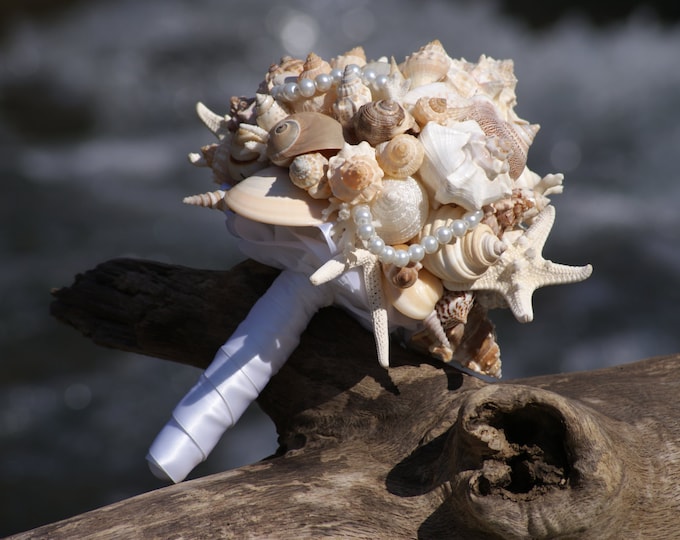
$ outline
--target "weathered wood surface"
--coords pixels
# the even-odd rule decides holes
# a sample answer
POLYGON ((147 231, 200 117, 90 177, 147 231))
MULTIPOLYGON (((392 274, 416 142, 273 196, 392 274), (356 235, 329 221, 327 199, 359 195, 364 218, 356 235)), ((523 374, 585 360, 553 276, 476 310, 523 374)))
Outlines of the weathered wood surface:
MULTIPOLYGON (((680 534, 680 421, 678 356, 658 358, 598 371, 539 377, 491 385, 393 345, 390 371, 380 368, 375 360, 372 337, 341 311, 329 308, 316 315, 296 352, 260 396, 259 403, 277 425, 281 447, 277 457, 239 469, 171 486, 19 535, 14 538, 135 538, 454 538, 477 539, 524 538, 677 538, 680 534)), ((142 261, 116 260, 78 277, 73 287, 56 291, 53 314, 101 344, 204 367, 277 272, 248 261, 229 272, 206 272, 142 261)))

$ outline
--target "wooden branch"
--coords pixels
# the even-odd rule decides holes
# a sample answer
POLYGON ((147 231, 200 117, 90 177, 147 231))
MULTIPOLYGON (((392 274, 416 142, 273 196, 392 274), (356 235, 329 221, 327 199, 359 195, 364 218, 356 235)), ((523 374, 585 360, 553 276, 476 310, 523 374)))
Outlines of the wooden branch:
MULTIPOLYGON (((113 537, 298 538, 341 537, 360 538, 675 538, 680 514, 680 408, 675 398, 680 380, 677 355, 593 372, 541 377, 491 385, 393 345, 389 371, 376 366, 372 337, 341 311, 328 308, 316 315, 295 353, 261 395, 259 402, 276 423, 281 445, 279 456, 261 463, 171 486, 14 537, 68 538, 95 535, 113 537)), ((206 272, 140 261, 117 260, 78 277, 73 287, 56 291, 52 313, 102 344, 204 367, 276 273, 249 261, 229 272, 206 272)))

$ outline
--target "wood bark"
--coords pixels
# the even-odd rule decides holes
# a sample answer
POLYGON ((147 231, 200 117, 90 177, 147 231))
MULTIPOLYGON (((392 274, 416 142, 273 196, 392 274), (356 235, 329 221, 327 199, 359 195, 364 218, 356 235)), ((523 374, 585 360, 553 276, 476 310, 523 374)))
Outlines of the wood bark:
MULTIPOLYGON (((680 422, 678 356, 663 357, 597 371, 548 376, 491 384, 393 344, 389 371, 377 366, 372 336, 341 311, 329 307, 316 315, 291 358, 260 395, 259 403, 276 424, 280 445, 277 456, 256 464, 167 487, 19 535, 13 538, 138 537, 153 538, 452 538, 477 539, 526 538, 677 538, 680 527, 680 422)), ((99 344, 204 367, 276 275, 276 271, 248 261, 227 272, 203 271, 133 260, 113 260, 77 277, 73 286, 55 291, 52 313, 99 344)))

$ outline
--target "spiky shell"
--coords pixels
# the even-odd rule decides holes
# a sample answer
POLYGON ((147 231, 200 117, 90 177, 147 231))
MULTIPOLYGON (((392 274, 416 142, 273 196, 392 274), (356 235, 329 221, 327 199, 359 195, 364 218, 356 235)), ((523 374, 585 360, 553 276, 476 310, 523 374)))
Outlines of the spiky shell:
POLYGON ((435 305, 444 293, 443 287, 440 281, 426 270, 421 269, 418 273, 418 277, 410 287, 402 288, 395 286, 389 278, 383 274, 383 288, 386 298, 395 309, 404 315, 412 319, 419 320, 425 319, 433 310, 435 305))
POLYGON ((358 140, 366 141, 375 146, 411 129, 415 123, 413 117, 395 100, 387 99, 369 102, 361 106, 353 119, 354 133, 358 140))
POLYGON ((295 156, 311 152, 336 151, 342 148, 345 143, 341 125, 331 117, 317 112, 303 112, 292 114, 274 126, 269 133, 267 154, 272 163, 282 166, 287 166, 295 156))
POLYGON ((424 155, 424 150, 422 145, 416 137, 408 134, 399 134, 390 140, 379 144, 376 148, 376 158, 386 177, 400 179, 412 176, 420 167, 423 161, 424 155))
POLYGON ((372 200, 382 187, 382 179, 384 175, 375 158, 375 151, 368 143, 364 142, 357 145, 346 144, 340 152, 329 160, 328 181, 334 197, 342 201, 355 204, 368 202, 372 200))
POLYGON ((405 179, 384 179, 382 183, 382 189, 370 205, 376 232, 387 244, 392 245, 406 242, 418 234, 427 219, 429 208, 429 203, 427 195, 419 183, 412 176, 405 179))
POLYGON ((306 192, 296 187, 290 182, 288 170, 280 167, 268 167, 245 179, 226 192, 224 198, 229 208, 236 213, 254 221, 268 224, 288 226, 308 226, 319 225, 323 223, 322 213, 327 204, 322 201, 311 198, 306 192))
POLYGON ((444 79, 448 72, 451 60, 441 44, 437 39, 422 47, 411 55, 407 57, 401 68, 402 74, 411 80, 411 89, 444 79))
POLYGON ((349 65, 344 68, 343 76, 340 83, 336 89, 336 100, 332 107, 333 113, 336 119, 345 127, 349 127, 355 114, 363 105, 371 102, 372 96, 370 88, 362 82, 360 71, 354 68, 354 65, 349 65))

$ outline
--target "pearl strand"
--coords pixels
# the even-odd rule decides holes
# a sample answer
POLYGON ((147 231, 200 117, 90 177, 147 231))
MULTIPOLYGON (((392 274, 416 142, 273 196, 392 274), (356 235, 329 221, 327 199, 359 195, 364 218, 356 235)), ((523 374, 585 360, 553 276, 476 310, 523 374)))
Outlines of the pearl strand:
POLYGON ((368 251, 378 256, 379 260, 385 264, 392 264, 398 267, 403 267, 411 263, 416 263, 422 260, 426 254, 434 254, 444 245, 448 244, 454 239, 460 238, 479 224, 484 214, 481 210, 470 211, 465 213, 462 218, 453 220, 450 226, 442 226, 437 228, 432 235, 428 235, 422 238, 419 243, 410 244, 407 250, 394 248, 386 244, 383 239, 378 236, 372 223, 372 215, 368 206, 364 205, 357 205, 351 209, 351 216, 356 226, 356 236, 365 242, 368 251))
MULTIPOLYGON (((314 79, 304 78, 294 82, 287 82, 283 84, 272 87, 270 93, 276 100, 280 100, 286 102, 294 102, 299 100, 311 98, 318 94, 322 94, 328 92, 333 86, 337 86, 342 80, 344 72, 338 68, 333 68, 330 73, 317 75, 314 79)), ((374 66, 378 63, 373 63, 373 67, 365 66, 363 68, 355 64, 350 64, 345 67, 345 71, 354 71, 360 74, 365 85, 377 91, 381 90, 387 84, 388 78, 385 73, 381 73, 374 66)), ((389 70, 389 65, 385 63, 386 69, 389 70)))

